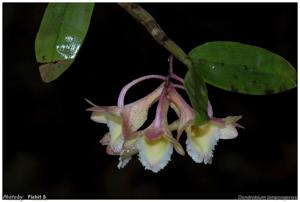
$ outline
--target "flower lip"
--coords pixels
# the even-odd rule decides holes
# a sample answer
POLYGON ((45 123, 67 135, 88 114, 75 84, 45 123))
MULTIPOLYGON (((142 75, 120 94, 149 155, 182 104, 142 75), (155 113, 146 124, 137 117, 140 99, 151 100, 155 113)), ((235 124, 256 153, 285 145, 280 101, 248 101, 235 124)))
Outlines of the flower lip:
POLYGON ((138 140, 137 147, 139 151, 139 159, 142 164, 145 168, 146 170, 150 170, 155 173, 156 173, 165 167, 171 159, 171 156, 173 152, 173 148, 172 144, 168 143, 170 142, 164 138, 163 137, 157 140, 149 140, 144 136, 143 136, 138 140))
POLYGON ((196 126, 190 127, 187 131, 187 141, 186 139, 187 151, 188 153, 196 163, 200 163, 209 164, 212 162, 213 152, 214 149, 217 144, 218 141, 220 136, 220 131, 219 127, 212 122, 211 121, 201 126, 196 126))

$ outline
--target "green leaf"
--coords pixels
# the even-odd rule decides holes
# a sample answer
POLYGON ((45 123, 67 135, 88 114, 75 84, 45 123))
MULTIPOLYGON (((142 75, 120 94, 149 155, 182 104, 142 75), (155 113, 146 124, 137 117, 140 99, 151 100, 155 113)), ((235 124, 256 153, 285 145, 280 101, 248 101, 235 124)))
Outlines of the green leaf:
POLYGON ((40 73, 44 82, 51 82, 61 75, 73 62, 82 44, 87 33, 93 9, 94 5, 93 3, 49 3, 44 14, 39 30, 36 37, 35 46, 35 51, 37 62, 44 63, 39 67, 40 73))
POLYGON ((214 86, 225 90, 248 94, 258 95, 271 94, 286 91, 295 87, 296 85, 296 73, 294 68, 285 59, 280 56, 262 48, 235 42, 218 41, 206 43, 195 48, 188 54, 197 71, 201 74, 206 82, 214 86))
POLYGON ((194 110, 196 111, 196 124, 201 125, 205 123, 209 120, 207 113, 208 98, 206 85, 201 75, 196 71, 195 70, 194 66, 190 66, 189 70, 186 75, 184 80, 184 84, 194 110))

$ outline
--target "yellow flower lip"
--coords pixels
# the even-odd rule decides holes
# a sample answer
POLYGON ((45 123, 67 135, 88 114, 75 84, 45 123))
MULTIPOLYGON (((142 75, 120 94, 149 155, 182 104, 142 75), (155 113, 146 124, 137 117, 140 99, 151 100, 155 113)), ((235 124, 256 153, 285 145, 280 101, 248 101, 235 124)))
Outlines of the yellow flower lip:
POLYGON ((144 135, 142 135, 139 139, 137 143, 137 148, 139 152, 139 159, 142 164, 145 168, 146 170, 150 170, 156 173, 162 169, 167 165, 171 158, 171 156, 173 152, 173 147, 171 143, 161 135, 160 138, 158 138, 150 140, 144 135))
POLYGON ((186 139, 187 151, 188 153, 196 163, 202 163, 206 164, 211 163, 213 155, 213 151, 215 146, 219 140, 220 132, 219 128, 211 122, 206 123, 206 124, 199 126, 192 125, 186 132, 187 132, 187 141, 186 139))

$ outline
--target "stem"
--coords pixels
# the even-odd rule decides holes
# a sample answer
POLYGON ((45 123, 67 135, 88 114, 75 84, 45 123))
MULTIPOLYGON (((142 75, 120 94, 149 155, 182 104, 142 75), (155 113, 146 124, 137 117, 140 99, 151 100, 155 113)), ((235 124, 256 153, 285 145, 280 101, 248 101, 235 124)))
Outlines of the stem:
POLYGON ((127 92, 131 87, 142 81, 149 79, 154 79, 152 78, 157 79, 166 80, 166 77, 159 75, 146 75, 148 76, 144 76, 134 80, 127 84, 127 85, 123 87, 119 95, 118 100, 118 105, 119 107, 123 107, 124 105, 124 99, 127 92))
POLYGON ((182 83, 183 84, 184 83, 184 79, 183 79, 174 73, 172 73, 171 75, 171 79, 172 78, 182 83))
POLYGON ((168 51, 189 68, 191 66, 191 62, 188 58, 184 51, 175 43, 170 39, 151 15, 145 10, 137 4, 133 3, 119 3, 119 5, 123 8, 134 18, 144 26, 155 40, 161 45, 165 47, 168 51))
POLYGON ((184 90, 185 90, 185 87, 183 85, 173 84, 173 87, 178 88, 184 90))
POLYGON ((173 73, 173 55, 170 55, 169 60, 169 75, 170 77, 173 73))

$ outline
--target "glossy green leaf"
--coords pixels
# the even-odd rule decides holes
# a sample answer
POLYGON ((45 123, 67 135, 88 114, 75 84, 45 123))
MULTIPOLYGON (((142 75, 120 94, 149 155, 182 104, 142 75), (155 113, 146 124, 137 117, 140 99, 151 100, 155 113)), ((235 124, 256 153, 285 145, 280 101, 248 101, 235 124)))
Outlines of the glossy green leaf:
POLYGON ((184 80, 184 84, 189 97, 194 110, 196 111, 196 124, 200 125, 206 123, 209 119, 207 113, 208 97, 206 85, 201 75, 197 72, 193 66, 190 66, 189 70, 186 75, 184 80))
POLYGON ((73 62, 82 44, 87 33, 94 5, 93 3, 49 3, 44 14, 35 42, 35 51, 37 62, 44 63, 39 68, 43 81, 50 82, 54 80, 62 74, 73 62))
POLYGON ((271 94, 285 91, 294 88, 296 85, 296 73, 294 68, 285 59, 280 56, 262 48, 235 42, 217 41, 203 44, 193 49, 189 54, 190 59, 194 65, 197 72, 202 75, 205 81, 206 82, 212 85, 225 90, 248 94, 258 95, 271 94))

